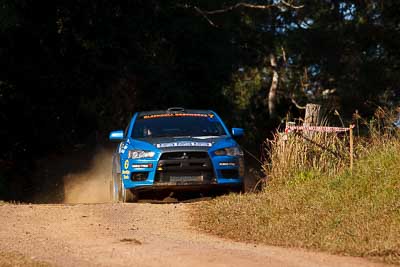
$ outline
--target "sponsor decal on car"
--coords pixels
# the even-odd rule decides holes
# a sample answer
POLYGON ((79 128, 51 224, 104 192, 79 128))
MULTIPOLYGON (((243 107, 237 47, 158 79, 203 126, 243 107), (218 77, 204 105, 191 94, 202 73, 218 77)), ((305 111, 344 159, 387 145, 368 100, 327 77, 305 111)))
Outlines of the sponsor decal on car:
POLYGON ((128 147, 128 145, 123 143, 122 141, 119 147, 119 153, 123 153, 121 154, 125 153, 125 152, 128 147))
POLYGON ((129 160, 125 160, 124 164, 124 168, 127 169, 129 168, 129 160))
POLYGON ((143 119, 149 119, 174 117, 196 117, 213 118, 214 116, 214 114, 208 114, 190 113, 167 113, 165 114, 159 114, 147 115, 143 116, 143 119))
POLYGON ((158 148, 162 148, 177 147, 211 147, 212 145, 212 143, 208 142, 197 142, 185 141, 181 141, 179 142, 162 143, 156 144, 157 149, 158 148))

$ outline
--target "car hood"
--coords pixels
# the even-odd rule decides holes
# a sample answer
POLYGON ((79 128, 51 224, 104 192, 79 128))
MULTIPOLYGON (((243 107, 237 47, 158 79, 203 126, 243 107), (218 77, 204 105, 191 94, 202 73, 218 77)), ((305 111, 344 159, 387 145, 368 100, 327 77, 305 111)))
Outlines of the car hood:
POLYGON ((156 148, 164 152, 165 151, 205 151, 214 150, 225 147, 235 146, 238 144, 229 136, 203 136, 199 137, 173 137, 151 138, 146 138, 136 139, 133 146, 140 145, 140 143, 145 146, 147 146, 150 144, 156 148))

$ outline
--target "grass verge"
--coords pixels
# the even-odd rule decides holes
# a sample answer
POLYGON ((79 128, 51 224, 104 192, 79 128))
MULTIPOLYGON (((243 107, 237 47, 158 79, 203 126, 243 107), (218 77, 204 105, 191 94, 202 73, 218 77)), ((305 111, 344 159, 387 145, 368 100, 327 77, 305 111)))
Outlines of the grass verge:
POLYGON ((40 267, 48 267, 53 266, 45 262, 36 260, 36 259, 29 258, 21 254, 17 253, 11 253, 0 251, 0 266, 9 267, 21 266, 40 267))
MULTIPOLYGON (((387 137, 370 140, 359 149, 360 155, 352 172, 345 168, 333 171, 325 170, 319 166, 309 166, 304 161, 298 166, 304 166, 298 170, 292 165, 294 170, 283 177, 273 177, 264 192, 256 194, 232 195, 222 197, 196 206, 194 223, 207 232, 240 241, 246 241, 283 246, 308 248, 338 254, 374 258, 389 263, 400 264, 400 141, 398 137, 387 137)), ((310 157, 309 162, 315 164, 315 157, 310 157)), ((313 153, 318 157, 318 153, 313 153)))

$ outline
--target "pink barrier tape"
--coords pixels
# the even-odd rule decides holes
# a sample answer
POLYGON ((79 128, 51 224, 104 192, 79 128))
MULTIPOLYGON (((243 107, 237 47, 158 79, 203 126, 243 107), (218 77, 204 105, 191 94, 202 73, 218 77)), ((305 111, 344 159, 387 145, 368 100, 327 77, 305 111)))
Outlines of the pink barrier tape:
POLYGON ((352 125, 348 128, 341 127, 337 127, 317 126, 287 126, 285 130, 285 133, 288 133, 292 131, 299 131, 318 132, 333 133, 342 132, 346 132, 355 127, 352 125))

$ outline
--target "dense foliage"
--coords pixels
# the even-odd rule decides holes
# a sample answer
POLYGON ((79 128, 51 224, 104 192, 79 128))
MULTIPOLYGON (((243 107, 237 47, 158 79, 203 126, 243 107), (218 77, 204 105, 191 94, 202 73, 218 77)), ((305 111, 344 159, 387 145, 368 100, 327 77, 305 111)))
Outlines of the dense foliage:
POLYGON ((244 125, 250 132, 250 141, 256 145, 280 119, 285 117, 288 111, 294 113, 298 112, 291 100, 303 105, 308 101, 320 102, 329 108, 336 108, 349 115, 357 109, 366 113, 372 106, 383 103, 393 105, 399 93, 400 35, 400 3, 394 0, 342 1, 299 0, 290 2, 296 7, 289 7, 276 0, 246 1, 252 4, 277 4, 266 9, 238 6, 228 9, 237 1, 139 1, 75 0, 71 1, 51 0, 36 1, 26 0, 2 0, 0 7, 0 136, 1 158, 13 161, 31 157, 41 151, 46 151, 72 144, 103 141, 109 129, 124 127, 133 111, 178 106, 215 109, 232 125, 244 125), (275 114, 268 114, 268 98, 273 70, 279 75, 275 114), (271 65, 271 56, 276 59, 276 66, 271 65), (206 11, 225 9, 213 14, 206 11))

